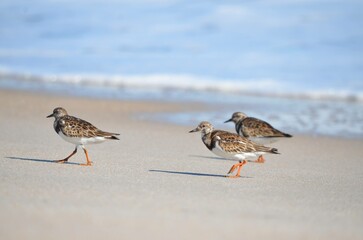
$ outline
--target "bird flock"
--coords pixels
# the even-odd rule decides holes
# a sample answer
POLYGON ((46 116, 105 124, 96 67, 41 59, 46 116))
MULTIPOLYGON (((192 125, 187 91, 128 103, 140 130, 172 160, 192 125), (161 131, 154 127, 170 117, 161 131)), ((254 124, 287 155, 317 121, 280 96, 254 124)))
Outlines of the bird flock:
MULTIPOLYGON (((198 126, 190 131, 189 133, 200 132, 202 141, 209 150, 218 156, 223 158, 236 160, 239 163, 234 164, 227 173, 226 177, 233 178, 240 177, 240 173, 243 166, 248 162, 261 163, 265 162, 263 155, 268 154, 279 154, 278 149, 263 145, 274 142, 279 139, 292 137, 291 135, 275 129, 272 125, 262 120, 248 116, 241 112, 236 112, 224 123, 231 122, 235 124, 236 133, 214 129, 213 125, 206 121, 200 122, 198 126), (236 175, 229 175, 236 171, 236 175)), ((86 156, 86 163, 79 165, 86 166, 91 166, 92 162, 89 157, 88 152, 84 146, 88 144, 100 143, 109 140, 119 140, 118 133, 114 133, 103 131, 99 129, 90 123, 82 119, 68 115, 67 111, 61 107, 57 107, 53 111, 47 118, 54 117, 54 122, 53 126, 55 131, 62 139, 75 145, 75 149, 70 155, 63 159, 53 161, 59 163, 66 163, 71 157, 77 153, 77 148, 80 147, 83 149, 86 156)))

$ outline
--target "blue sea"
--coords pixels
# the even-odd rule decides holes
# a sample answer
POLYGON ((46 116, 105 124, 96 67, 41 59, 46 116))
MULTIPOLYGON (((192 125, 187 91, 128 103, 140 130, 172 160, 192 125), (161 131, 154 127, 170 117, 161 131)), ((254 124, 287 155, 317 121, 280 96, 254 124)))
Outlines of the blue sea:
POLYGON ((208 120, 220 127, 226 127, 223 123, 234 111, 242 111, 251 116, 262 118, 281 130, 291 133, 321 135, 363 139, 363 1, 353 0, 338 1, 330 0, 272 0, 226 1, 146 0, 53 0, 41 1, 1 0, 0 5, 0 88, 102 98, 151 100, 181 102, 191 104, 198 102, 208 104, 204 112, 162 114, 146 117, 161 121, 168 121, 180 124, 196 125, 200 120, 208 120))

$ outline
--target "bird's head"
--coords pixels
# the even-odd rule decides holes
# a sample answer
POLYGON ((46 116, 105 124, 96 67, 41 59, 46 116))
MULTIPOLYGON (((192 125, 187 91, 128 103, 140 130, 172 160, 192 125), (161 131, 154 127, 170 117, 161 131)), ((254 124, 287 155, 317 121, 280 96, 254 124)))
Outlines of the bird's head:
POLYGON ((63 108, 62 107, 58 107, 54 109, 52 114, 48 115, 47 118, 54 117, 57 119, 58 118, 68 115, 67 111, 63 108))
POLYGON ((190 133, 194 132, 198 132, 200 131, 202 135, 208 134, 209 133, 213 131, 213 125, 206 121, 202 121, 196 128, 188 132, 190 133))
POLYGON ((223 123, 231 122, 231 121, 235 123, 236 123, 241 120, 247 117, 247 115, 241 112, 237 112, 233 113, 231 118, 223 123))

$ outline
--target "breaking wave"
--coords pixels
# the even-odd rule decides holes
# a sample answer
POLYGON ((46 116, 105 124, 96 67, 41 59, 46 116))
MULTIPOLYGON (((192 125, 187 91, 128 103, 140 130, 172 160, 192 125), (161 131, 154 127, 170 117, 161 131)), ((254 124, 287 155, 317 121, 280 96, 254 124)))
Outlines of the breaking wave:
POLYGON ((77 86, 82 86, 102 89, 103 88, 118 90, 125 89, 131 89, 145 91, 157 91, 164 92, 171 91, 196 92, 212 92, 233 95, 246 95, 285 98, 321 100, 329 100, 355 102, 363 102, 363 92, 356 92, 345 90, 328 89, 320 90, 303 90, 291 89, 288 83, 279 81, 272 79, 229 80, 214 79, 182 74, 178 75, 168 74, 132 75, 80 75, 76 74, 72 75, 64 74, 57 75, 53 74, 42 74, 42 75, 12 72, 4 70, 0 70, 0 81, 13 81, 15 89, 18 83, 24 83, 29 85, 36 84, 50 87, 54 84, 58 85, 77 86))

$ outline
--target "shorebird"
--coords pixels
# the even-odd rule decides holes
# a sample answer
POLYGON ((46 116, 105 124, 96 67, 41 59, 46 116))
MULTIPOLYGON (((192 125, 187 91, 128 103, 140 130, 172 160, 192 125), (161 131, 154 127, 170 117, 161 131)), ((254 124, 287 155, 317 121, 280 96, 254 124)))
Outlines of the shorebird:
POLYGON ((272 148, 266 147, 262 145, 257 144, 246 138, 230 132, 219 130, 214 130, 213 125, 206 121, 203 121, 194 129, 188 132, 190 133, 195 132, 201 132, 201 137, 203 142, 207 148, 215 154, 224 158, 238 160, 239 162, 231 167, 227 174, 231 174, 238 168, 236 176, 227 176, 233 178, 240 177, 240 173, 242 166, 246 164, 247 160, 254 159, 258 156, 269 153, 274 154, 279 154, 277 148, 272 148))
POLYGON ((61 163, 67 162, 69 158, 76 154, 77 150, 79 146, 83 149, 86 156, 87 164, 79 164, 85 166, 91 166, 92 162, 89 158, 88 153, 84 145, 88 144, 105 142, 103 141, 108 140, 119 140, 116 136, 120 134, 107 132, 100 130, 87 121, 69 115, 65 109, 61 107, 56 107, 53 111, 47 118, 54 117, 55 119, 53 126, 55 130, 60 137, 66 141, 71 143, 75 145, 75 149, 69 156, 61 160, 57 160, 54 162, 61 163))
POLYGON ((292 135, 288 134, 276 129, 270 124, 265 121, 255 118, 249 117, 245 114, 241 112, 235 112, 229 120, 225 121, 225 123, 230 122, 234 122, 236 131, 239 135, 248 138, 257 143, 264 144, 275 142, 279 139, 286 137, 292 137, 292 135))
MULTIPOLYGON (((236 131, 239 135, 248 138, 253 141, 259 144, 267 144, 275 142, 279 139, 288 137, 292 137, 292 135, 288 134, 276 129, 270 124, 262 120, 253 117, 249 117, 245 114, 241 112, 235 112, 229 120, 225 121, 225 123, 230 122, 234 122, 236 131)), ((257 162, 263 163, 265 160, 261 154, 258 158, 257 162)))

